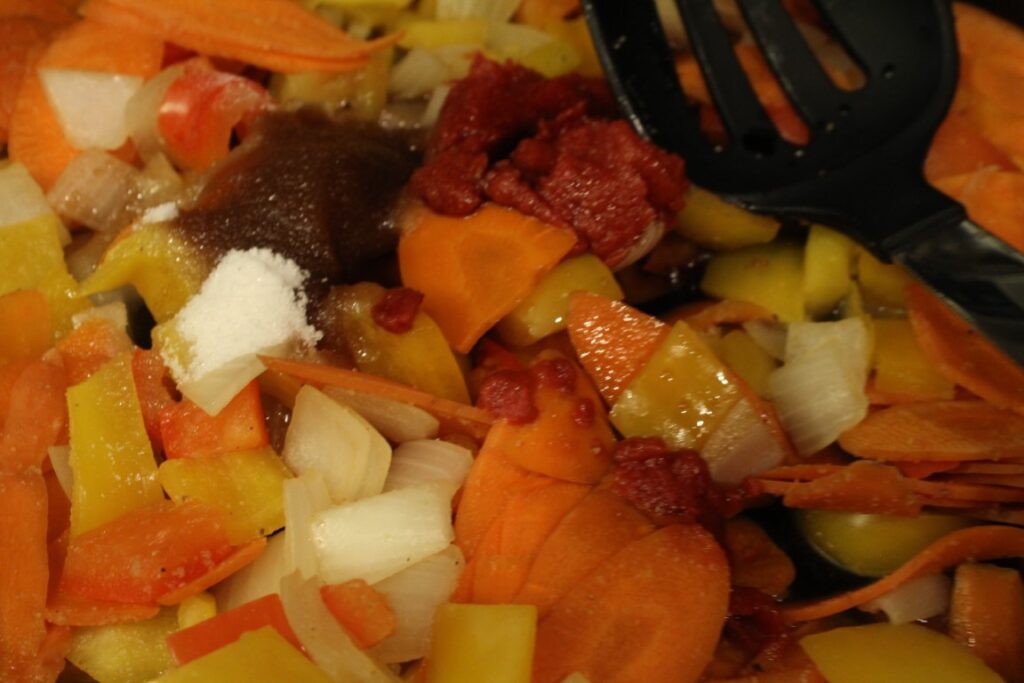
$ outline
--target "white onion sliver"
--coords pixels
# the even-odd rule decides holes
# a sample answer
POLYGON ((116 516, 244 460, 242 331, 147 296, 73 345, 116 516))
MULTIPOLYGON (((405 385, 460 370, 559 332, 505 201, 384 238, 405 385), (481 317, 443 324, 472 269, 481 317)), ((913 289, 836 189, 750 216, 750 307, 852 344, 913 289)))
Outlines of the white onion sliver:
POLYGON ((903 624, 931 618, 944 614, 949 608, 952 586, 951 580, 943 574, 932 574, 918 577, 907 582, 890 592, 860 606, 863 611, 884 613, 892 624, 903 624))
POLYGON ((0 165, 0 227, 24 222, 45 214, 51 214, 51 209, 41 188, 21 163, 9 162, 0 165))
POLYGON ((287 555, 287 529, 269 538, 264 552, 254 561, 218 584, 214 590, 219 612, 224 612, 270 594, 279 593, 282 577, 290 573, 287 555))
POLYGON ((495 23, 506 22, 511 19, 520 4, 520 0, 436 0, 436 16, 438 20, 461 19, 484 19, 495 23))
POLYGON ((392 68, 388 91, 400 98, 411 99, 422 96, 448 81, 450 76, 448 67, 433 50, 422 48, 413 48, 392 68))
POLYGON ((436 124, 451 89, 450 85, 445 84, 435 87, 424 110, 421 124, 426 127, 432 127, 436 124))
POLYGON ((141 158, 147 161, 162 153, 163 142, 158 127, 158 115, 168 89, 172 83, 184 73, 185 68, 183 64, 177 64, 165 69, 144 83, 140 90, 129 101, 125 109, 126 126, 133 143, 141 158))
POLYGON ((796 322, 789 325, 787 330, 785 358, 786 362, 820 348, 829 348, 842 349, 842 358, 852 372, 866 375, 870 357, 870 343, 866 323, 859 316, 832 322, 796 322))
POLYGON ((655 220, 648 224, 620 261, 614 264, 615 271, 617 271, 635 263, 653 250, 655 246, 659 243, 665 232, 665 223, 659 220, 655 220))
POLYGON ((332 504, 328 490, 321 473, 315 470, 283 482, 283 505, 285 521, 286 555, 284 574, 296 571, 303 577, 310 577, 318 572, 317 556, 312 537, 312 520, 319 513, 329 508, 332 504))
POLYGON ((39 74, 44 90, 68 142, 78 150, 95 149, 111 150, 123 146, 128 136, 126 117, 126 106, 144 84, 141 77, 113 73, 59 69, 40 69, 39 74))
POLYGON ((774 437, 768 426, 756 412, 749 401, 741 399, 729 411, 704 445, 701 454, 708 464, 710 475, 714 481, 726 484, 738 484, 746 478, 780 465, 786 454, 774 437))
POLYGON ((70 498, 73 487, 73 471, 70 465, 70 446, 52 446, 48 448, 49 459, 58 482, 66 495, 70 498))
POLYGON ((101 319, 109 321, 117 329, 128 332, 128 314, 127 307, 124 301, 114 301, 105 304, 85 309, 72 315, 72 326, 76 329, 86 322, 95 319, 101 319))
POLYGON ((750 321, 743 324, 743 328, 757 345, 776 360, 781 360, 785 359, 787 330, 785 325, 777 322, 757 321, 750 321))
POLYGON ((425 484, 392 491, 329 509, 318 514, 313 520, 312 535, 321 577, 329 583, 340 583, 359 577, 373 584, 385 579, 442 550, 450 544, 454 536, 451 520, 451 488, 440 484, 425 484))
POLYGON ((371 650, 373 655, 386 664, 410 661, 425 656, 428 652, 436 608, 448 599, 454 591, 464 564, 464 558, 457 546, 451 545, 444 550, 374 585, 375 589, 385 597, 396 618, 396 629, 394 634, 380 643, 371 650))
POLYGON ((400 679, 378 663, 369 655, 358 648, 324 604, 320 592, 322 583, 318 578, 305 579, 296 573, 284 577, 281 582, 281 600, 289 624, 315 664, 323 670, 335 683, 349 683, 356 680, 362 683, 400 683, 400 679))
POLYGON ((137 193, 140 174, 138 170, 121 160, 103 151, 92 149, 82 153, 69 163, 47 195, 47 199, 60 216, 99 231, 110 232, 119 230, 131 221, 135 215, 136 209, 131 200, 137 193))
POLYGON ((393 457, 390 471, 383 490, 388 491, 426 483, 439 483, 449 486, 453 492, 461 486, 465 479, 473 462, 472 454, 467 448, 444 441, 428 440, 407 441, 397 448, 393 457))
POLYGON ((393 443, 402 443, 408 441, 433 438, 437 435, 440 424, 437 418, 421 408, 385 398, 340 387, 325 387, 324 392, 333 399, 341 401, 356 411, 386 438, 393 443))

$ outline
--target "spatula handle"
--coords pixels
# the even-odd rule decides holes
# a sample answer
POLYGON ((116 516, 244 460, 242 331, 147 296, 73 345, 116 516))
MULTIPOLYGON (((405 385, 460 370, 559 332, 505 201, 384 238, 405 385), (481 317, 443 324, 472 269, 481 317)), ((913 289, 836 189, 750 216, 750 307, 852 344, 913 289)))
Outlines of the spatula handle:
POLYGON ((1024 367, 1024 255, 974 223, 962 217, 960 212, 950 212, 945 220, 930 221, 927 230, 920 230, 911 238, 888 246, 887 250, 895 261, 900 262, 934 290, 952 307, 1020 365, 1024 367))

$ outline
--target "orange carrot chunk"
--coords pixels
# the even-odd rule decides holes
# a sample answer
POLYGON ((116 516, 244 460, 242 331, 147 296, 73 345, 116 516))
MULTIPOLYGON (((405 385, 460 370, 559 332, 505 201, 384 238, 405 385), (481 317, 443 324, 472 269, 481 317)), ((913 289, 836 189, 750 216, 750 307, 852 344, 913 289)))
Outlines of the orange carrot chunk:
POLYGON ((133 348, 133 344, 125 331, 116 327, 113 323, 105 319, 97 318, 85 322, 58 342, 56 348, 62 359, 68 378, 69 385, 79 384, 87 379, 104 365, 116 356, 133 348))
POLYGON ((0 330, 4 330, 0 338, 0 365, 16 360, 38 358, 53 345, 53 327, 47 301, 40 292, 33 290, 20 290, 0 296, 0 330))
POLYGON ((1010 683, 1024 683, 1024 584, 1018 571, 984 564, 962 564, 956 571, 949 618, 949 634, 965 645, 1010 683))
MULTIPOLYGON (((50 36, 56 29, 56 25, 40 19, 29 16, 0 17, 0 62, 4 67, 0 72, 0 142, 6 142, 11 119, 21 84, 25 76, 38 57, 50 36)), ((18 0, 27 4, 34 4, 39 0, 18 0)))
POLYGON ((64 398, 65 384, 62 370, 46 363, 39 361, 25 365, 9 388, 9 408, 0 433, 0 471, 18 474, 41 466, 47 455, 47 449, 57 443, 59 435, 63 432, 67 420, 66 405, 64 398))
POLYGON ((362 579, 354 579, 341 584, 327 585, 321 587, 321 596, 328 609, 339 623, 350 635, 358 647, 365 649, 372 647, 394 633, 396 626, 396 617, 385 597, 362 579))
POLYGON ((165 606, 177 604, 212 587, 250 564, 260 557, 266 548, 267 542, 266 537, 261 537, 236 548, 225 557, 187 583, 169 591, 157 598, 157 603, 165 606))

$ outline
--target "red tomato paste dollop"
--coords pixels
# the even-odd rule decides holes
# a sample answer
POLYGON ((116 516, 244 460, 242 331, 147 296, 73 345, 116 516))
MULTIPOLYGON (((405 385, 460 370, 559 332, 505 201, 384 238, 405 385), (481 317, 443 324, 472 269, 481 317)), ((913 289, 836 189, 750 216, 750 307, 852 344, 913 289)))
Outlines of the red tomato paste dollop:
POLYGON ((573 75, 550 79, 514 63, 499 64, 477 57, 468 76, 453 86, 426 149, 426 163, 412 177, 411 190, 439 213, 461 216, 474 212, 486 199, 510 207, 549 223, 573 229, 579 238, 578 251, 589 249, 612 266, 620 263, 652 222, 668 221, 681 206, 686 184, 683 161, 640 138, 624 120, 614 120, 614 104, 603 81, 573 75))

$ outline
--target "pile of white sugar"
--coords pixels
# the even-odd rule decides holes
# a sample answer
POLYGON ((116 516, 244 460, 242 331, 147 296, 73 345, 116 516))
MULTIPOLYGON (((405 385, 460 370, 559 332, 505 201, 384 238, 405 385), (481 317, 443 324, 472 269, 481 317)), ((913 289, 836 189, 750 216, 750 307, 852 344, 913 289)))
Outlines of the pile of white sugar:
POLYGON ((178 382, 198 379, 236 359, 287 344, 314 345, 322 335, 306 321, 307 297, 303 288, 308 275, 293 261, 266 249, 253 248, 245 251, 233 250, 226 253, 203 284, 199 293, 190 300, 174 319, 174 327, 183 340, 189 344, 191 360, 188 368, 170 367, 178 382))

